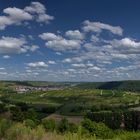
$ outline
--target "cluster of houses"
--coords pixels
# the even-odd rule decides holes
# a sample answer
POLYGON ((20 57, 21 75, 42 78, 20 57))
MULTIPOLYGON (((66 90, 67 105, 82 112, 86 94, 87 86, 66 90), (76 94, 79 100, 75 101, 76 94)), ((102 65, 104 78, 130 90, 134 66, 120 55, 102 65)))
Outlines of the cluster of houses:
POLYGON ((55 90, 59 90, 63 89, 63 87, 49 86, 38 86, 40 87, 34 86, 16 86, 15 89, 17 93, 28 93, 34 91, 46 91, 55 90))

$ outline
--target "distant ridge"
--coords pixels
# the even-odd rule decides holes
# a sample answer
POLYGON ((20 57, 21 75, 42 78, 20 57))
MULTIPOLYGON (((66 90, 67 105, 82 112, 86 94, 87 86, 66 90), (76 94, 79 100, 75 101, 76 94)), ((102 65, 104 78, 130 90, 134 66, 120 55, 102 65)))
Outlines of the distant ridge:
POLYGON ((2 86, 3 85, 14 85, 31 86, 64 86, 68 87, 72 85, 77 88, 84 89, 100 89, 111 90, 132 91, 137 92, 135 91, 140 91, 140 80, 131 80, 129 81, 118 81, 102 82, 55 82, 39 81, 0 81, 0 85, 2 86))
POLYGON ((140 91, 140 80, 133 80, 135 81, 131 80, 133 81, 120 81, 104 82, 91 82, 81 83, 76 86, 76 87, 84 89, 99 89, 114 90, 118 90, 133 91, 140 91))

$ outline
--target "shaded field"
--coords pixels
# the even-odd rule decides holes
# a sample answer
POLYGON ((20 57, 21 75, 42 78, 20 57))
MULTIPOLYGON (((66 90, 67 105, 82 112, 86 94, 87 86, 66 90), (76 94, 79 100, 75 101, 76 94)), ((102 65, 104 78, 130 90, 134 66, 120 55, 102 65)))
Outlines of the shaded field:
POLYGON ((83 120, 83 116, 65 116, 57 114, 52 114, 45 118, 46 119, 53 119, 57 121, 58 122, 60 122, 63 118, 67 118, 67 120, 71 123, 78 124, 83 120))

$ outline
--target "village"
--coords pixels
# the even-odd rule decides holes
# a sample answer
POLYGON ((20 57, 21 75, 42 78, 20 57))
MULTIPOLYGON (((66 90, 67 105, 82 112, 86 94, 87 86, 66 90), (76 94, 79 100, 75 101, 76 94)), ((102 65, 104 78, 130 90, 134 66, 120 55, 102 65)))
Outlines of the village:
POLYGON ((20 85, 15 87, 15 91, 20 94, 25 93, 29 93, 35 91, 45 91, 56 90, 60 90, 64 89, 64 87, 52 86, 22 86, 20 85))

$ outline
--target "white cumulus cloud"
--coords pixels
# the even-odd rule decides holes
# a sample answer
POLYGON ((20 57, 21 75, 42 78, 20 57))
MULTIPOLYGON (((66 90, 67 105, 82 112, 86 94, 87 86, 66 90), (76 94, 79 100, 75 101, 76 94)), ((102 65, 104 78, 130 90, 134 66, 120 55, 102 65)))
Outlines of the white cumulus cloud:
POLYGON ((45 47, 52 49, 56 51, 64 51, 75 50, 80 49, 80 45, 81 47, 82 42, 81 40, 71 39, 67 39, 59 35, 55 35, 54 33, 43 33, 39 35, 40 38, 46 41, 45 45, 47 46, 45 47))
POLYGON ((80 30, 76 30, 72 31, 74 30, 70 30, 66 32, 65 35, 71 39, 81 39, 79 40, 84 39, 84 34, 79 31, 80 30))
POLYGON ((4 54, 19 53, 23 53, 27 51, 27 50, 24 46, 25 43, 26 45, 26 40, 22 38, 17 38, 9 37, 5 37, 3 36, 0 40, 0 54, 4 54))
POLYGON ((41 61, 37 62, 32 62, 27 64, 28 67, 35 68, 45 68, 49 66, 45 63, 46 62, 41 61))
POLYGON ((85 32, 89 32, 90 31, 99 33, 103 31, 101 30, 105 30, 109 31, 114 34, 118 35, 122 35, 123 33, 123 29, 119 26, 114 26, 107 24, 99 22, 92 22, 88 20, 86 20, 85 22, 84 20, 83 26, 84 24, 83 29, 85 32))
POLYGON ((49 23, 52 19, 53 21, 54 17, 47 14, 46 13, 46 9, 44 5, 39 2, 31 2, 30 6, 26 6, 24 9, 22 9, 15 7, 9 7, 5 9, 3 9, 3 15, 0 16, 0 30, 2 30, 6 28, 7 26, 12 25, 19 25, 25 22, 29 21, 33 21, 33 20, 38 22, 49 23))

